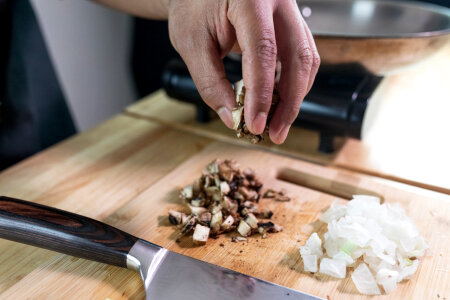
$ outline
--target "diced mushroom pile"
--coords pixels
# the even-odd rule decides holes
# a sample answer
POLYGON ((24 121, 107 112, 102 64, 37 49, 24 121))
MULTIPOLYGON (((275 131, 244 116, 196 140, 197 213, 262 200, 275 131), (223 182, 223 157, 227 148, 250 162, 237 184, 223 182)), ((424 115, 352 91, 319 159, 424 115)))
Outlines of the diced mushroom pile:
POLYGON ((185 201, 190 210, 189 214, 169 209, 169 219, 172 224, 180 226, 180 236, 193 233, 193 243, 204 245, 210 236, 215 237, 223 233, 238 231, 240 236, 231 238, 233 242, 245 241, 247 237, 255 233, 261 234, 263 238, 267 237, 266 233, 282 231, 282 227, 269 221, 274 213, 270 210, 260 209, 258 202, 262 198, 272 198, 277 201, 289 201, 290 199, 284 191, 277 192, 271 189, 262 194, 262 183, 256 176, 254 171, 248 168, 242 171, 238 163, 233 160, 215 160, 204 169, 200 178, 196 179, 194 183, 182 189, 180 193, 180 198, 185 201))
MULTIPOLYGON (((250 132, 247 127, 244 118, 244 109, 245 87, 242 79, 234 84, 234 87, 236 99, 236 104, 232 111, 232 114, 234 125, 233 129, 235 130, 238 138, 242 138, 243 137, 250 140, 254 144, 261 142, 264 138, 268 131, 268 127, 267 124, 263 133, 264 134, 255 135, 250 132)), ((267 122, 269 124, 273 113, 277 104, 279 100, 278 91, 274 90, 272 98, 272 104, 268 115, 267 122)))

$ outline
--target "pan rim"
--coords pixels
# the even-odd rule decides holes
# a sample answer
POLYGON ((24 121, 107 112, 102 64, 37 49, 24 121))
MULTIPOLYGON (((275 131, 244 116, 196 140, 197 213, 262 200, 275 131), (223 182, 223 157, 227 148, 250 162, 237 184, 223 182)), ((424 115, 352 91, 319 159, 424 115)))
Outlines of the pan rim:
MULTIPOLYGON (((328 32, 315 30, 310 27, 311 32, 315 38, 334 38, 357 39, 389 39, 412 38, 421 38, 434 37, 450 35, 450 26, 449 24, 448 28, 431 31, 396 33, 395 34, 389 33, 370 34, 352 33, 348 33, 328 32)), ((377 5, 384 5, 394 7, 412 7, 415 9, 423 10, 439 15, 448 19, 450 24, 450 8, 448 8, 430 3, 420 2, 422 1, 395 2, 383 0, 341 0, 338 2, 344 3, 365 2, 374 3, 377 5)), ((329 3, 331 2, 335 3, 338 1, 322 0, 301 0, 296 2, 300 9, 304 5, 315 2, 329 3)), ((307 18, 304 19, 307 23, 307 18)))

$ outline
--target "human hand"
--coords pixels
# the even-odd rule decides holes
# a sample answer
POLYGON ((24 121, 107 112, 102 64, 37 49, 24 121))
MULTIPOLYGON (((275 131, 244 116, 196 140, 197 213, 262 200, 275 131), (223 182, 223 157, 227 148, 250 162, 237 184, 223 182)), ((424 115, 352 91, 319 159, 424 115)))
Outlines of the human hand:
POLYGON ((172 43, 185 62, 204 101, 217 112, 221 119, 230 128, 234 127, 231 112, 235 104, 234 93, 230 84, 226 78, 222 59, 232 50, 242 52, 243 79, 246 87, 244 117, 249 130, 254 134, 261 134, 265 128, 272 99, 277 56, 282 66, 279 87, 280 100, 269 124, 270 139, 279 145, 285 141, 291 125, 297 117, 303 99, 312 86, 320 61, 312 35, 306 23, 303 19, 294 0, 169 0, 168 5, 169 32, 172 43))

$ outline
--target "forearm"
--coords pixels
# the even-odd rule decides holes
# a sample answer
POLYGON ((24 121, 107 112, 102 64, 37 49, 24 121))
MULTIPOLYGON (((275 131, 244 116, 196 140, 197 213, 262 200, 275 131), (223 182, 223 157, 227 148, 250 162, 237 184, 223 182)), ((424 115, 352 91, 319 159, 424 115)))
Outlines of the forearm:
POLYGON ((168 4, 169 0, 94 0, 94 1, 104 5, 130 14, 138 17, 151 19, 158 20, 163 20, 167 19, 168 15, 168 4))

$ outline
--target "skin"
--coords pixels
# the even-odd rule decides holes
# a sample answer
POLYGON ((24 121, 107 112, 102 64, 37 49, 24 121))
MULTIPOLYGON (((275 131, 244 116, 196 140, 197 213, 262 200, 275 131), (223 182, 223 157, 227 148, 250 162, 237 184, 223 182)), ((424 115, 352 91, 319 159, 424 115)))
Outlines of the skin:
POLYGON ((185 62, 196 85, 203 99, 220 117, 228 128, 233 128, 231 110, 235 104, 234 95, 230 82, 226 79, 224 67, 221 61, 231 50, 242 53, 243 78, 246 86, 245 105, 245 121, 250 131, 255 134, 261 134, 265 128, 272 97, 277 59, 281 62, 281 74, 279 84, 280 101, 269 124, 270 139, 278 145, 284 142, 291 126, 298 114, 302 101, 312 86, 320 63, 320 59, 311 32, 302 17, 294 0, 117 0, 96 0, 98 2, 140 17, 154 19, 168 19, 170 38, 173 45, 185 62))

